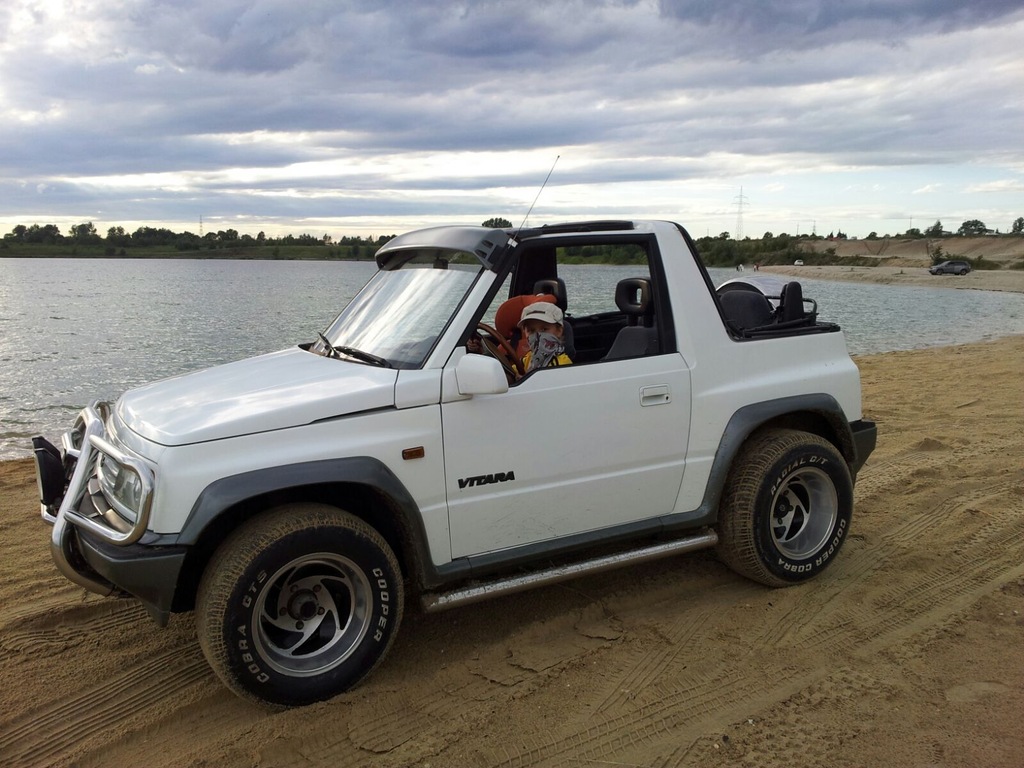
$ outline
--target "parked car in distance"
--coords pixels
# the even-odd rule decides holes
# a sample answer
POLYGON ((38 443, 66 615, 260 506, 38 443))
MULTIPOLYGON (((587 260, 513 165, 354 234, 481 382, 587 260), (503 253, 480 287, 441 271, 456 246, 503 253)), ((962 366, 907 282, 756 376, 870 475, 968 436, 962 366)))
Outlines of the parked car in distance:
POLYGON ((800 259, 798 259, 794 261, 794 266, 804 266, 804 261, 800 259))
POLYGON ((929 273, 933 275, 944 274, 951 274, 964 275, 971 271, 971 266, 967 261, 957 260, 947 260, 929 268, 929 273))

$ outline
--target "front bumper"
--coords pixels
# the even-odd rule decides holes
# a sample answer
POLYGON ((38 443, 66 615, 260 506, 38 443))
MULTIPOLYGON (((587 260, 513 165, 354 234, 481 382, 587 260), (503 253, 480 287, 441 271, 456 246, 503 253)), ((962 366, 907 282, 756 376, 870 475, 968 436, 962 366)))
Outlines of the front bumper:
POLYGON ((65 577, 89 591, 106 596, 134 596, 142 601, 159 624, 165 625, 169 615, 179 572, 187 550, 183 547, 149 546, 141 542, 148 526, 154 474, 143 462, 118 450, 105 439, 104 422, 108 415, 106 403, 95 403, 81 412, 73 429, 62 437, 63 452, 41 437, 33 438, 36 471, 42 518, 52 525, 51 554, 58 569, 65 577), (143 489, 142 503, 133 521, 128 521, 113 510, 99 491, 96 481, 97 463, 101 454, 106 454, 139 475, 143 489))
POLYGON ((124 547, 118 547, 99 541, 73 528, 71 546, 80 556, 91 572, 117 588, 122 594, 126 593, 140 600, 153 618, 161 626, 166 626, 171 612, 177 580, 189 548, 183 546, 155 547, 137 544, 124 547))

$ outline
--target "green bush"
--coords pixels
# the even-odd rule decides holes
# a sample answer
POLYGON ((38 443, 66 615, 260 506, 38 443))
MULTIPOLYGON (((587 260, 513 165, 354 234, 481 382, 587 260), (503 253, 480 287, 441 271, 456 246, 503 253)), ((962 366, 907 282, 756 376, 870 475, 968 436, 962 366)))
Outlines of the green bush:
POLYGON ((969 262, 973 270, 990 270, 999 270, 1003 267, 1000 263, 984 259, 983 255, 976 258, 967 258, 963 259, 969 262))

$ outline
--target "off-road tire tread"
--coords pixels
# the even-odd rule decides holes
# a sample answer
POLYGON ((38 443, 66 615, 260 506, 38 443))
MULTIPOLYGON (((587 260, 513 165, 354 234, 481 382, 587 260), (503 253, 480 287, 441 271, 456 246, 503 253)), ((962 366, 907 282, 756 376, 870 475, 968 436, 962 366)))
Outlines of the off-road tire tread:
MULTIPOLYGON (((375 529, 351 513, 330 505, 311 503, 295 503, 261 514, 245 523, 225 539, 209 562, 198 589, 195 613, 197 633, 200 645, 211 667, 224 684, 241 697, 268 708, 268 703, 241 685, 230 671, 229 654, 223 633, 214 630, 221 623, 234 587, 254 558, 269 546, 287 535, 312 528, 331 527, 345 528, 369 540, 385 555, 398 579, 394 589, 398 593, 394 602, 392 618, 395 628, 375 663, 364 670, 359 679, 365 678, 383 660, 395 638, 401 621, 404 601, 399 564, 388 543, 375 529)), ((272 709, 283 708, 269 703, 272 709)))
POLYGON ((740 451, 729 474, 721 501, 718 522, 719 541, 717 545, 718 557, 733 571, 754 581, 770 587, 786 587, 799 583, 781 578, 766 568, 759 554, 755 538, 756 501, 762 484, 772 465, 788 451, 801 446, 813 445, 832 455, 836 463, 843 463, 844 459, 830 442, 816 434, 790 429, 771 429, 753 437, 740 451))

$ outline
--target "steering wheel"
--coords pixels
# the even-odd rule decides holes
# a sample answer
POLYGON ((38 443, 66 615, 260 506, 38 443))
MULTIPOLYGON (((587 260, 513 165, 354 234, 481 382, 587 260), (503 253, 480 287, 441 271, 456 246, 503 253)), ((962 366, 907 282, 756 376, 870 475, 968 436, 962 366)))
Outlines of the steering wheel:
POLYGON ((517 356, 515 350, 507 339, 502 336, 496 329, 482 322, 478 322, 477 329, 481 334, 481 342, 486 352, 496 359, 505 370, 511 381, 515 381, 525 375, 521 360, 517 356))

